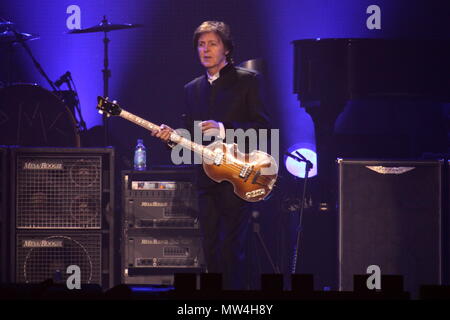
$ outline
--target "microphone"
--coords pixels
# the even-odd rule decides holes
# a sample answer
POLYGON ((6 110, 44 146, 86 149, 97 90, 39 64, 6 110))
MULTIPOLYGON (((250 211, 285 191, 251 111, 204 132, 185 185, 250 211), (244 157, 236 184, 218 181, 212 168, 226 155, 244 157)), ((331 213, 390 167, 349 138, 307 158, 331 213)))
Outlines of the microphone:
POLYGON ((298 162, 305 162, 307 167, 311 168, 312 170, 313 166, 313 163, 306 158, 297 151, 295 151, 296 156, 291 153, 287 152, 283 153, 287 156, 292 158, 298 162))
POLYGON ((71 73, 68 71, 62 75, 59 79, 54 82, 55 86, 59 88, 63 83, 69 81, 67 80, 71 77, 71 73))
POLYGON ((290 157, 299 162, 301 162, 304 160, 299 157, 292 154, 288 152, 285 152, 284 154, 289 157, 290 157))

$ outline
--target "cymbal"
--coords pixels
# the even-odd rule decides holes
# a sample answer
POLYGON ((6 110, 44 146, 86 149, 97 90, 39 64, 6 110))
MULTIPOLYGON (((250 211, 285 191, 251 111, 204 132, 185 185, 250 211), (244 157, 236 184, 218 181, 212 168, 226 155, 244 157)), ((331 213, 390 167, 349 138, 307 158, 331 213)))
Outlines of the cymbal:
POLYGON ((9 21, 3 21, 1 22, 0 23, 0 32, 3 32, 10 29, 12 25, 13 25, 15 24, 9 21))
POLYGON ((91 27, 83 29, 75 29, 67 32, 70 34, 88 33, 97 32, 107 32, 117 30, 134 28, 141 27, 143 26, 140 24, 114 24, 107 22, 103 22, 98 25, 91 27))
POLYGON ((41 38, 40 37, 40 36, 36 34, 21 33, 17 33, 17 34, 10 30, 6 30, 8 31, 1 32, 0 35, 0 44, 4 45, 5 44, 9 44, 17 42, 33 40, 41 38))

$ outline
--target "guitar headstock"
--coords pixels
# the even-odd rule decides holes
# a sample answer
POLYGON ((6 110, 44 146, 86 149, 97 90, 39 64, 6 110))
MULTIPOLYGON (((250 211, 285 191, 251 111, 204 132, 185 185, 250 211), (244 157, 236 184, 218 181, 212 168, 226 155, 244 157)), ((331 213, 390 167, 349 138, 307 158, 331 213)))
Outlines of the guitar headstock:
POLYGON ((105 97, 98 96, 97 100, 98 100, 97 108, 99 113, 102 114, 106 115, 107 117, 112 116, 119 116, 122 111, 121 107, 119 106, 115 100, 113 101, 109 101, 108 98, 103 98, 105 97))

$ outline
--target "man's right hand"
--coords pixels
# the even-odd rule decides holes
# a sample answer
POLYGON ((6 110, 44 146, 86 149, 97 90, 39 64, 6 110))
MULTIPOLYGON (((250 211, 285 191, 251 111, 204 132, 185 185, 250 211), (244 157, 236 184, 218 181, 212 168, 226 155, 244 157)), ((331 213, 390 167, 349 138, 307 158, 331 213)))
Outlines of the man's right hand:
POLYGON ((161 139, 162 140, 167 143, 170 139, 170 136, 171 134, 174 130, 168 126, 164 124, 162 124, 159 131, 153 131, 151 134, 151 135, 161 139))

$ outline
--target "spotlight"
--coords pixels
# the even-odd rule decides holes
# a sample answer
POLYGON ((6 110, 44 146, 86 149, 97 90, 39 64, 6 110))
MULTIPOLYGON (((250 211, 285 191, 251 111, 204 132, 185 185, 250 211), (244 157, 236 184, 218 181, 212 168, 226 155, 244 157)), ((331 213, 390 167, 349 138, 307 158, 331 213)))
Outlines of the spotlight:
MULTIPOLYGON (((308 178, 316 176, 318 171, 317 168, 317 156, 314 145, 307 143, 298 143, 291 146, 287 151, 295 156, 297 151, 308 160, 312 162, 313 166, 309 173, 308 178)), ((305 172, 306 166, 305 162, 299 162, 289 157, 285 156, 285 165, 288 171, 293 175, 300 178, 305 178, 305 172)))

